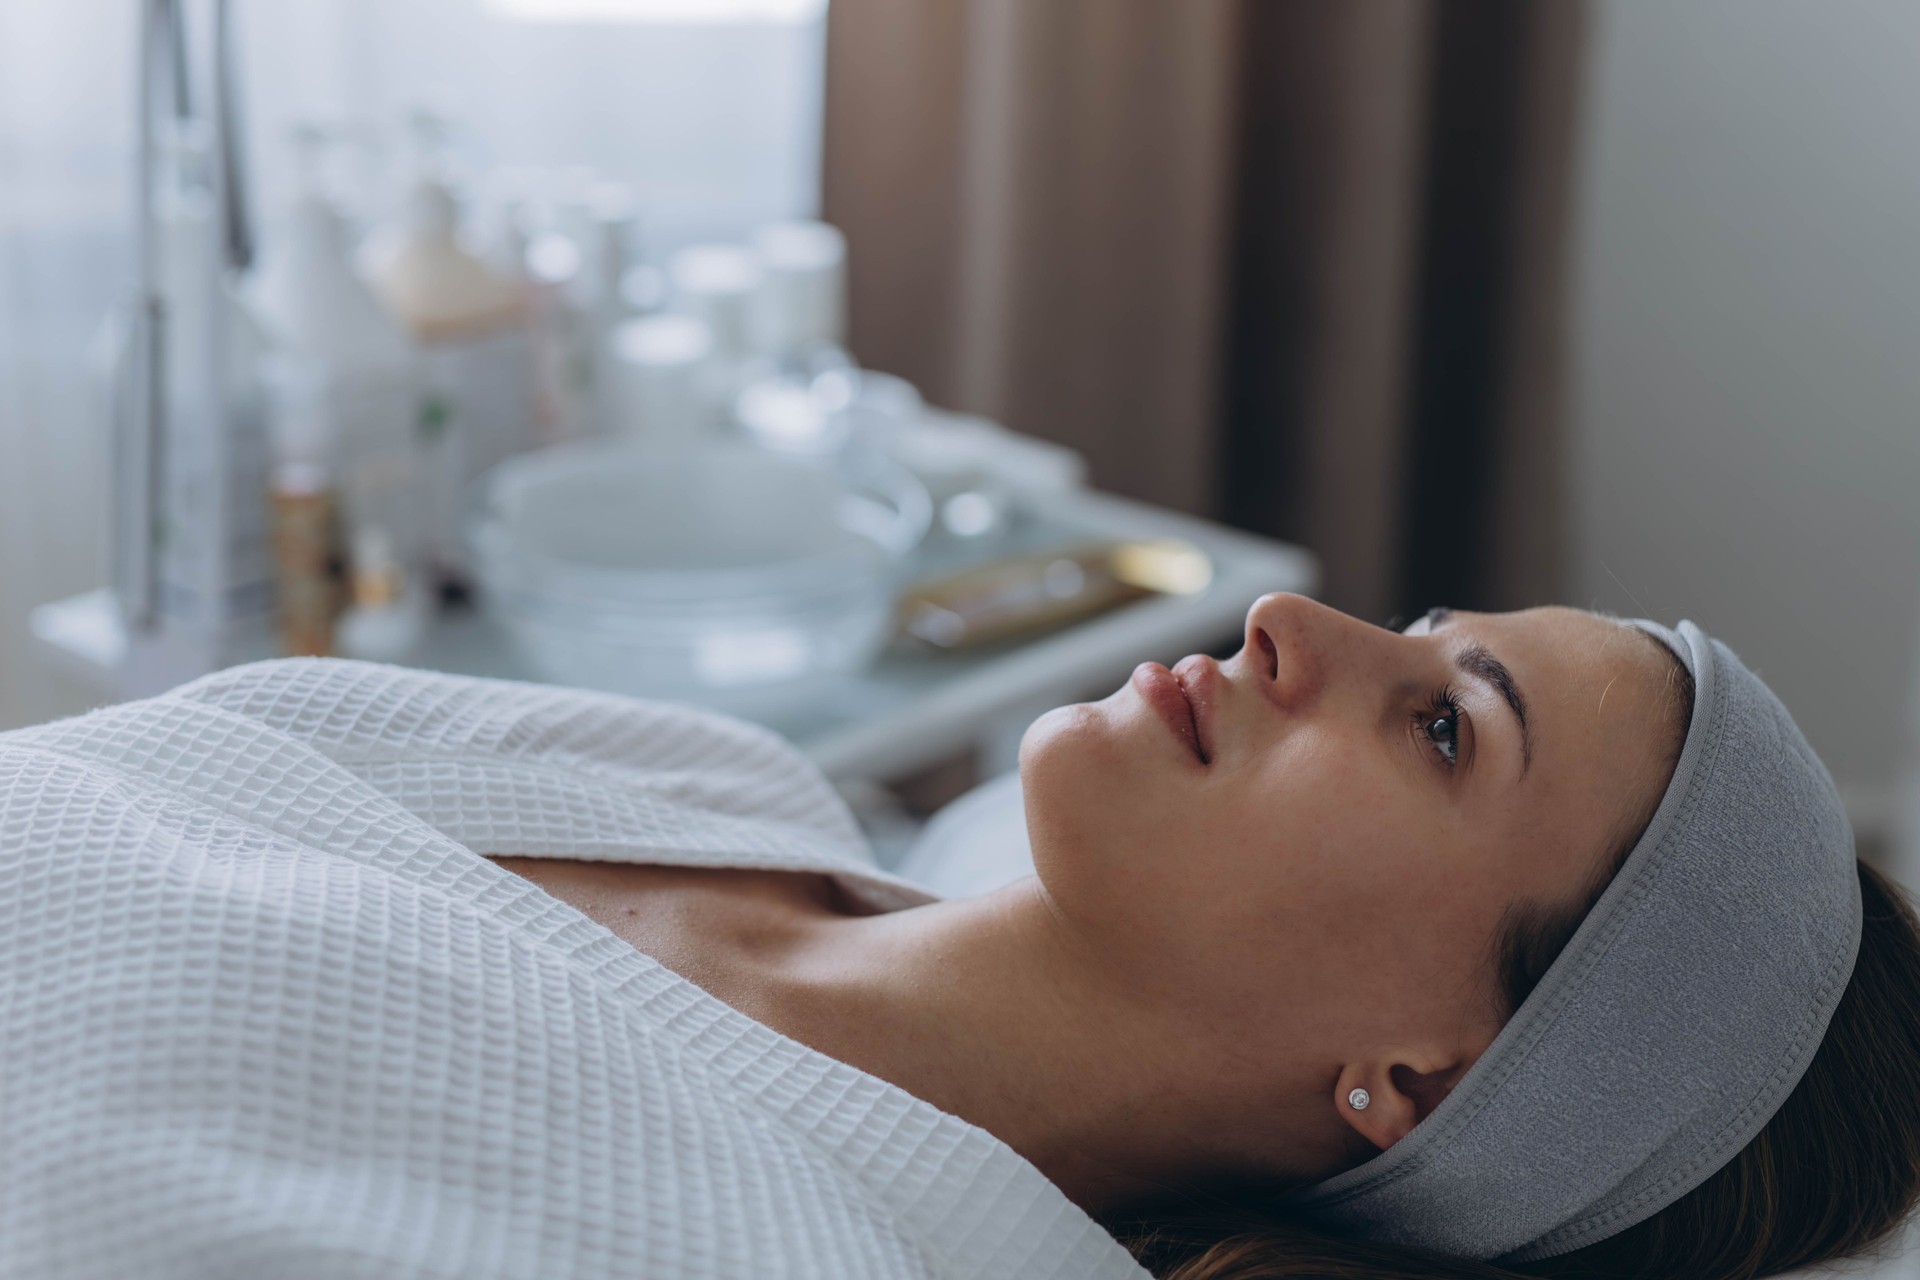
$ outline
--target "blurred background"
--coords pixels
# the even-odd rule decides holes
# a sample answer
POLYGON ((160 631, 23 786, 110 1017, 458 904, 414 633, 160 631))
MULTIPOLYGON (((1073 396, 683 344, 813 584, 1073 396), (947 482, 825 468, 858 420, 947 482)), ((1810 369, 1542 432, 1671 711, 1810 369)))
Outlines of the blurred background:
MULTIPOLYGON (((268 238, 301 184, 294 126, 325 122, 327 184, 358 226, 392 216, 408 154, 407 113, 432 108, 441 163, 466 185, 477 220, 519 176, 591 171, 631 200, 631 264, 660 268, 688 244, 739 239, 772 220, 821 219, 845 233, 846 346, 864 367, 907 379, 927 401, 1078 452, 1092 487, 1308 549, 1325 600, 1378 622, 1437 603, 1489 610, 1556 601, 1703 624, 1773 683, 1840 781, 1863 839, 1897 847, 1920 786, 1920 214, 1920 10, 1899 0, 1587 0, 1583 3, 1214 0, 353 0, 242 1, 232 7, 247 195, 268 238)), ((107 580, 111 453, 97 374, 101 324, 132 280, 139 13, 135 0, 12 0, 0 8, 0 728, 83 709, 102 693, 36 651, 29 612, 107 580)))

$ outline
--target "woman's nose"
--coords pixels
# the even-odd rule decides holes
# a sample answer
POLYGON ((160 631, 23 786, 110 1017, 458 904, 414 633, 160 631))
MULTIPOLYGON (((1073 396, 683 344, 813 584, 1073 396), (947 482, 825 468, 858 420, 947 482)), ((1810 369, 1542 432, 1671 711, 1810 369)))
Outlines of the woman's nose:
POLYGON ((1324 688, 1342 624, 1353 622, 1339 612, 1306 597, 1290 593, 1272 593, 1255 600, 1247 615, 1244 653, 1254 678, 1264 681, 1265 692, 1284 709, 1297 711, 1312 703, 1324 688))

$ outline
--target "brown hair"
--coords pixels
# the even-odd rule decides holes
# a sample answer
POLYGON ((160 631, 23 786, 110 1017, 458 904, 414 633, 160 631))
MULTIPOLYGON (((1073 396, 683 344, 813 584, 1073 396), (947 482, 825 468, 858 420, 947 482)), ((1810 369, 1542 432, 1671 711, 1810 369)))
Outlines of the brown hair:
MULTIPOLYGON (((1218 1189, 1185 1207, 1141 1213, 1108 1226, 1160 1280, 1582 1280, 1747 1280, 1868 1251, 1891 1232, 1920 1198, 1920 922, 1904 890, 1863 862, 1857 864, 1863 903, 1863 929, 1855 970, 1819 1049, 1802 1079, 1768 1123, 1730 1162, 1696 1188, 1648 1219, 1594 1244, 1553 1258, 1507 1267, 1335 1236, 1287 1217, 1274 1206, 1271 1188, 1218 1189)), ((1496 940, 1493 968, 1507 1015, 1519 1007, 1563 948, 1650 820, 1650 811, 1637 817, 1587 898, 1560 907, 1510 911, 1496 940)), ((1677 757, 1692 699, 1691 681, 1676 660, 1672 755, 1677 757)))

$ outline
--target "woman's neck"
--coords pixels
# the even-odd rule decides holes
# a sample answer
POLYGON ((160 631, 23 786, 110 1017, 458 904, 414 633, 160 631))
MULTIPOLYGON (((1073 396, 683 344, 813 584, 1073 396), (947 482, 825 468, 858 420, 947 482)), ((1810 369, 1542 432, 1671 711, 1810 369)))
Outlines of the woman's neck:
POLYGON ((1224 1174, 1303 1182, 1349 1163, 1346 1132, 1325 1104, 1337 1067, 1310 1054, 1312 1036, 1262 1030, 1258 1010, 1193 1010, 1145 989, 1154 957, 1134 957, 1134 980, 1080 936, 1032 877, 990 895, 876 915, 855 915, 826 878, 775 872, 502 858, 497 863, 534 881, 727 1004, 797 1041, 866 1071, 990 1132, 1022 1154, 1090 1213, 1120 1210, 1224 1174))
POLYGON ((759 935, 755 945, 734 950, 744 968, 734 974, 732 1002, 785 1035, 868 1072, 992 1133, 1032 1162, 1081 1206, 1096 1214, 1160 1195, 1219 1171, 1221 1134, 1245 1134, 1246 1103, 1181 1022, 1181 1011, 1155 1006, 1117 983, 1053 908, 1038 880, 1027 879, 989 896, 864 917, 805 912, 789 929, 759 935))

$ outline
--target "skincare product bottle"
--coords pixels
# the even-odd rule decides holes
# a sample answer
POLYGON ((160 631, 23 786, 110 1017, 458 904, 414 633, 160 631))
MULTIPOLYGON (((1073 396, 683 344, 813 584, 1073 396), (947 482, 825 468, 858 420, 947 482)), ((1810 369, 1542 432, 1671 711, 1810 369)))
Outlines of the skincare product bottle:
POLYGON ((507 198, 496 202, 488 218, 481 258, 504 281, 514 288, 525 291, 532 283, 528 262, 531 240, 528 211, 524 202, 517 198, 507 198))
POLYGON ((267 505, 269 455, 260 369, 266 344, 258 324, 242 302, 227 264, 213 186, 209 137, 194 121, 178 121, 160 138, 154 243, 161 314, 161 413, 166 423, 155 525, 158 616, 170 655, 162 663, 184 677, 256 655, 268 647, 273 613, 272 564, 267 505))
POLYGON ((846 354, 846 241, 841 231, 827 223, 799 221, 760 226, 753 236, 753 249, 761 273, 753 307, 756 345, 761 353, 773 361, 779 374, 811 375, 851 363, 846 354))
POLYGON ((716 427, 729 423, 733 401, 752 374, 753 347, 752 342, 753 302, 761 280, 753 254, 742 246, 713 244, 690 247, 672 256, 667 269, 673 308, 705 323, 712 337, 712 350, 708 365, 705 411, 716 427))
POLYGON ((426 599, 395 555, 391 539, 378 526, 365 526, 354 535, 351 560, 352 604, 341 616, 336 631, 336 648, 342 656, 377 662, 404 663, 417 655, 428 621, 429 611, 426 599))
POLYGON ((340 603, 339 579, 338 514, 331 477, 320 465, 288 462, 274 468, 271 494, 280 648, 286 656, 328 656, 334 652, 334 629, 340 603))
POLYGON ((578 266, 576 254, 568 259, 557 277, 544 274, 536 267, 535 238, 531 229, 532 220, 527 202, 516 195, 500 200, 492 211, 484 256, 489 265, 521 295, 530 354, 533 416, 532 445, 554 444, 578 435, 578 415, 571 372, 571 324, 563 291, 578 266))
POLYGON ((398 218, 375 234, 367 249, 369 274, 377 297, 413 339, 422 344, 454 343, 508 328, 519 320, 519 300, 513 285, 464 243, 461 224, 462 208, 453 187, 445 152, 446 123, 430 112, 417 111, 411 119, 414 151, 413 170, 398 218))
POLYGON ((679 448, 712 434, 707 374, 713 343, 707 323, 687 315, 661 315, 626 320, 609 337, 604 365, 611 432, 661 448, 679 448))
POLYGON ((591 340, 591 318, 575 307, 573 299, 582 259, 577 243, 561 232, 547 229, 530 237, 525 258, 536 298, 535 333, 545 330, 550 346, 535 338, 536 370, 546 369, 551 381, 553 438, 561 440, 578 438, 597 429, 591 398, 594 357, 591 340))
POLYGON ((427 112, 414 117, 417 151, 415 170, 400 218, 377 236, 367 252, 375 294, 411 340, 419 392, 414 426, 422 455, 426 556, 442 595, 463 598, 469 587, 459 508, 471 479, 506 457, 530 446, 534 438, 533 357, 527 329, 527 300, 523 291, 465 245, 461 236, 460 210, 442 154, 443 123, 427 112))
MULTIPOLYGON (((294 143, 300 155, 301 188, 256 277, 250 296, 275 345, 267 365, 277 471, 296 468, 306 489, 322 476, 338 514, 353 523, 376 522, 395 530, 405 559, 417 555, 421 541, 412 492, 417 480, 412 423, 415 398, 406 340, 353 267, 351 238, 344 215, 323 190, 320 167, 332 137, 316 126, 304 125, 295 130, 294 143)), ((327 560, 338 561, 338 548, 331 548, 327 560)))
POLYGON ((334 137, 321 126, 304 123, 294 128, 291 141, 298 160, 298 188, 278 236, 270 242, 251 287, 251 299, 277 345, 330 366, 333 375, 395 378, 405 369, 405 339, 353 265, 353 239, 345 215, 325 189, 322 170, 334 137))
POLYGON ((287 656, 327 656, 333 652, 333 629, 340 607, 341 558, 338 531, 338 502, 335 488, 340 442, 326 366, 282 354, 271 373, 274 462, 269 490, 280 652, 287 656))
POLYGON ((592 432, 618 434, 617 416, 622 410, 605 369, 609 341, 615 329, 636 313, 628 298, 628 277, 636 271, 636 217, 632 195, 623 184, 593 179, 589 170, 570 174, 573 190, 560 202, 559 227, 578 249, 577 269, 572 272, 565 295, 572 316, 576 343, 576 382, 583 407, 583 418, 592 432))
POLYGON ((761 226, 751 240, 760 278, 752 302, 752 329, 756 354, 734 397, 731 418, 750 437, 776 451, 803 454, 831 453, 846 444, 849 425, 830 395, 820 395, 815 382, 822 375, 854 367, 844 348, 846 323, 845 289, 846 242, 839 230, 823 222, 787 222, 761 226))
POLYGON ((575 234, 582 247, 584 268, 581 279, 589 300, 599 308, 603 331, 625 318, 624 277, 632 264, 636 214, 632 195, 623 184, 602 181, 593 183, 578 201, 570 204, 567 210, 575 234))

